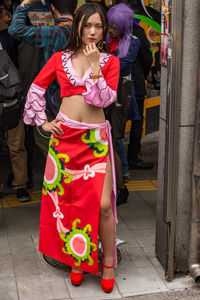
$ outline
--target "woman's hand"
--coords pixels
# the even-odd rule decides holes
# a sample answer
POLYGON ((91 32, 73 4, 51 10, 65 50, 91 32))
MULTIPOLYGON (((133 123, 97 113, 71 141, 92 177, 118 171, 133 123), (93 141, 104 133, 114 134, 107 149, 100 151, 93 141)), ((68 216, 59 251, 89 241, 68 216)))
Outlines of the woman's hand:
POLYGON ((92 43, 88 45, 87 44, 84 50, 83 51, 83 52, 87 57, 89 61, 92 66, 99 65, 99 61, 100 53, 95 43, 92 43))
POLYGON ((54 120, 50 122, 46 121, 41 125, 43 126, 41 126, 44 131, 51 132, 54 136, 59 137, 57 136, 62 136, 64 132, 63 131, 61 127, 60 126, 59 122, 63 122, 63 120, 61 119, 54 119, 54 120))

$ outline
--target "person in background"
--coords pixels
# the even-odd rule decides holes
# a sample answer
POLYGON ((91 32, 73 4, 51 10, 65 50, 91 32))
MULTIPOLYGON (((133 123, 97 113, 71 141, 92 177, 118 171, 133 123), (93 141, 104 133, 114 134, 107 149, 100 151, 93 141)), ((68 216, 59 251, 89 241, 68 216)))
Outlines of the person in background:
MULTIPOLYGON (((109 9, 107 14, 109 27, 108 33, 107 40, 109 47, 110 52, 118 57, 120 61, 120 76, 130 76, 132 69, 133 64, 138 54, 140 43, 139 39, 131 35, 132 31, 133 19, 133 11, 125 4, 121 3, 114 6, 109 9)), ((117 152, 117 141, 123 138, 124 136, 125 127, 128 115, 128 109, 129 105, 127 105, 127 111, 123 106, 113 104, 111 108, 109 113, 106 113, 109 120, 111 120, 113 141, 115 157, 116 177, 117 184, 118 190, 117 201, 117 205, 128 202, 127 200, 129 193, 127 188, 124 183, 122 171, 121 161, 119 156, 117 152)), ((134 86, 132 92, 132 96, 130 105, 133 107, 135 113, 137 116, 137 106, 134 94, 134 86)))
MULTIPOLYGON (((7 131, 7 143, 9 150, 12 168, 13 176, 12 186, 15 191, 16 189, 17 199, 22 202, 28 201, 30 200, 29 193, 25 190, 27 179, 27 155, 24 143, 25 139, 24 126, 22 119, 16 128, 7 131)), ((2 48, 6 50, 12 61, 18 69, 18 42, 9 35, 8 32, 9 24, 11 20, 10 14, 4 4, 0 2, 0 41, 2 48)))
POLYGON ((71 34, 66 49, 55 53, 43 68, 33 82, 28 93, 24 113, 24 123, 32 125, 42 126, 43 130, 52 134, 49 145, 49 149, 43 183, 40 225, 40 237, 39 248, 42 253, 71 266, 71 282, 75 285, 81 285, 83 278, 83 271, 98 274, 98 233, 103 247, 101 284, 104 292, 111 292, 114 285, 114 268, 117 264, 116 239, 115 226, 117 222, 116 211, 116 198, 115 175, 110 127, 109 122, 105 120, 103 109, 113 103, 116 99, 119 76, 119 59, 113 55, 108 54, 105 47, 105 40, 107 28, 107 21, 106 14, 100 5, 87 3, 81 6, 77 11, 74 18, 71 34), (43 96, 48 86, 56 78, 60 81, 62 102, 58 115, 53 121, 49 122, 45 112, 45 100, 43 96))
MULTIPOLYGON (((26 98, 27 94, 28 91, 35 77, 36 77, 40 70, 40 65, 42 57, 42 51, 40 48, 36 48, 27 44, 23 42, 21 42, 18 47, 18 54, 19 70, 24 98, 26 98)), ((25 126, 25 145, 27 153, 27 171, 28 179, 26 187, 30 189, 31 188, 33 187, 34 178, 33 165, 33 158, 35 145, 34 138, 34 131, 32 126, 26 125, 25 126)))
MULTIPOLYGON (((27 23, 28 14, 34 5, 39 0, 23 0, 21 4, 17 7, 14 13, 11 25, 9 29, 9 34, 14 38, 29 45, 43 50, 43 55, 41 63, 41 67, 45 66, 44 65, 55 52, 63 48, 67 43, 70 34, 73 17, 75 11, 77 7, 77 0, 49 0, 48 4, 52 14, 53 20, 56 22, 51 26, 32 26, 31 22, 27 23)), ((47 102, 46 112, 49 120, 53 119, 59 110, 60 103, 57 101, 55 101, 55 94, 58 89, 59 91, 59 85, 57 81, 54 81, 49 87, 46 92, 45 98, 47 102)), ((43 153, 46 159, 48 151, 49 139, 44 131, 40 128, 35 130, 34 129, 35 143, 40 149, 43 153)))
POLYGON ((128 147, 128 159, 129 169, 133 169, 142 170, 151 169, 153 168, 153 164, 149 162, 144 162, 139 156, 140 151, 141 147, 141 143, 143 123, 144 101, 146 93, 145 82, 150 71, 153 59, 152 58, 152 54, 150 50, 150 45, 147 39, 144 31, 142 27, 138 25, 139 20, 134 19, 133 28, 132 33, 139 38, 140 42, 140 46, 138 54, 133 64, 132 71, 132 76, 134 83, 135 95, 137 103, 140 119, 132 118, 131 124, 130 139, 128 147))
POLYGON ((10 0, 3 0, 3 3, 7 11, 9 11, 12 15, 12 1, 10 0))
POLYGON ((1 17, 0 22, 1 26, 6 26, 6 27, 7 30, 8 27, 7 26, 11 26, 10 25, 12 19, 12 15, 9 11, 7 7, 5 5, 3 1, 0 1, 0 3, 1 17))
MULTIPOLYGON (((42 50, 31 46, 22 42, 17 42, 18 46, 17 52, 18 56, 17 61, 19 74, 20 74, 23 96, 26 97, 27 93, 32 82, 38 73, 40 69, 41 58, 42 50)), ((34 149, 34 145, 33 126, 25 126, 25 145, 27 153, 27 173, 28 179, 25 187, 29 189, 33 187, 33 177, 32 164, 32 160, 34 149)), ((10 12, 15 8, 17 4, 16 0, 13 5, 11 1, 4 1, 4 5, 6 6, 7 14, 9 19, 8 25, 10 25, 12 19, 12 15, 10 12)), ((10 173, 8 177, 7 182, 8 187, 11 187, 14 179, 14 174, 10 173)), ((26 24, 31 24, 29 19, 27 16, 26 24)), ((11 51, 15 51, 14 49, 11 51)))

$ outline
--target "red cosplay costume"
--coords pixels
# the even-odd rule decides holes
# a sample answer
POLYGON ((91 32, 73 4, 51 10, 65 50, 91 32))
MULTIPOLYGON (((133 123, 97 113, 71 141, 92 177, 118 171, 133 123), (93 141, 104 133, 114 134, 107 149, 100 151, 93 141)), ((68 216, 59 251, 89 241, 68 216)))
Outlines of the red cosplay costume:
MULTIPOLYGON (((60 112, 57 116, 64 120, 61 124, 64 134, 58 137, 51 136, 43 183, 40 225, 40 243, 39 247, 41 252, 69 265, 91 273, 98 273, 97 244, 100 204, 107 164, 108 152, 111 159, 113 183, 111 200, 115 223, 117 223, 115 199, 116 191, 113 155, 109 122, 98 124, 88 124, 72 120, 60 112)), ((91 66, 86 72, 81 79, 71 64, 71 51, 56 52, 49 60, 33 82, 27 96, 24 115, 24 123, 41 126, 46 121, 44 92, 50 83, 57 78, 61 88, 61 97, 82 94, 87 103, 100 107, 106 107, 115 101, 119 75, 119 60, 114 56, 104 53, 100 53, 100 72, 103 76, 94 81, 91 77, 92 71, 91 66)), ((114 252, 114 263, 116 267, 116 246, 114 252)))

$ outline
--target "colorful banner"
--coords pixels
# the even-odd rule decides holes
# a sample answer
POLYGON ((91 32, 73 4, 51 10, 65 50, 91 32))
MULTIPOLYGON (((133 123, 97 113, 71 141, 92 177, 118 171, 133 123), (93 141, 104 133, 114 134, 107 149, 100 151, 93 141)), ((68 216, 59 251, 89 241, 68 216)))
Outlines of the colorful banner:
POLYGON ((29 14, 28 14, 31 21, 32 25, 37 26, 49 26, 53 24, 53 21, 52 16, 50 11, 30 11, 29 14))
POLYGON ((160 61, 162 65, 167 66, 168 62, 168 56, 169 48, 168 50, 169 44, 169 21, 170 23, 169 14, 169 0, 162 0, 162 7, 161 26, 161 56, 160 61))
POLYGON ((144 2, 144 5, 152 8, 158 11, 159 12, 161 12, 161 0, 140 0, 144 2))

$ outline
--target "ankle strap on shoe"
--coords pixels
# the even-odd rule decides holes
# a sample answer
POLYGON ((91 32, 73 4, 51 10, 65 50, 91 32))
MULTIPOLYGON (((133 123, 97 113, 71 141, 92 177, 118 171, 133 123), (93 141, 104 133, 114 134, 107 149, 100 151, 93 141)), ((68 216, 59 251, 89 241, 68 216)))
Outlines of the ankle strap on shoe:
POLYGON ((113 268, 114 266, 115 265, 107 266, 102 263, 102 267, 109 269, 113 268))

